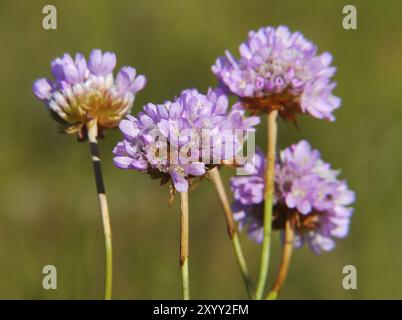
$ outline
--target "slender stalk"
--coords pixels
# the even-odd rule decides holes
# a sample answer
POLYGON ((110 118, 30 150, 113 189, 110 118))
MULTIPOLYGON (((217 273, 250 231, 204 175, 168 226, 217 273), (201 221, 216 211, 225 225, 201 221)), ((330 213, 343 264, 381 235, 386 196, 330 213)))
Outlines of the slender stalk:
POLYGON ((98 133, 96 120, 92 120, 87 125, 88 139, 89 141, 96 184, 99 205, 101 216, 104 235, 105 249, 105 289, 104 296, 105 300, 110 300, 112 296, 112 236, 108 206, 104 184, 99 153, 97 138, 98 133))
POLYGON ((216 167, 208 171, 208 175, 215 188, 219 198, 224 211, 225 219, 227 224, 228 234, 231 241, 234 252, 244 281, 249 295, 251 299, 255 299, 254 293, 254 289, 245 258, 243 253, 238 234, 236 225, 234 220, 233 215, 223 183, 221 177, 220 173, 217 167, 216 167))
POLYGON ((293 249, 294 237, 294 228, 291 219, 287 219, 285 226, 285 234, 281 260, 277 276, 273 286, 271 290, 266 299, 269 300, 273 300, 277 298, 279 291, 283 284, 286 278, 288 272, 292 254, 293 249))
POLYGON ((263 232, 264 236, 262 246, 262 250, 260 266, 260 271, 257 284, 256 297, 257 299, 261 299, 264 293, 268 272, 270 253, 270 246, 272 223, 272 216, 273 198, 274 188, 275 166, 275 153, 277 137, 277 125, 276 120, 278 111, 274 110, 269 112, 267 118, 267 151, 266 158, 265 181, 264 214, 264 223, 263 232))
POLYGON ((181 200, 180 221, 180 264, 181 272, 182 288, 182 292, 183 300, 190 300, 189 279, 188 261, 189 243, 189 215, 188 196, 188 192, 181 192, 180 195, 181 200))

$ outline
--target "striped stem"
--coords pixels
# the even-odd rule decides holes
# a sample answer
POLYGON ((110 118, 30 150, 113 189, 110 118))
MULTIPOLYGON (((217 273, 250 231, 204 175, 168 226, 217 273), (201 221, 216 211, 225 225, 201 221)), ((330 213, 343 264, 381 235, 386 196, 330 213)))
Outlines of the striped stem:
POLYGON ((108 206, 102 172, 97 139, 98 133, 97 124, 96 120, 92 120, 87 125, 88 139, 89 141, 92 160, 99 205, 101 216, 104 235, 105 249, 105 291, 104 296, 105 300, 110 300, 112 296, 112 236, 108 206))

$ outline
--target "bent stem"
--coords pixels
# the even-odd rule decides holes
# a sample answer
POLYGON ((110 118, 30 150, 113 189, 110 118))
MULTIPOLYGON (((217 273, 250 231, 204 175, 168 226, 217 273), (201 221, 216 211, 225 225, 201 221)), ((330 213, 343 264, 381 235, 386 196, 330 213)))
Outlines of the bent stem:
POLYGON ((99 153, 97 138, 98 133, 96 120, 92 120, 87 125, 88 138, 90 146, 94 173, 95 178, 102 223, 104 235, 105 249, 105 291, 104 296, 105 300, 110 300, 112 296, 112 236, 108 206, 104 184, 99 153))
POLYGON ((180 213, 180 264, 181 272, 182 288, 182 292, 183 300, 190 300, 189 279, 188 261, 189 241, 189 217, 188 196, 188 192, 181 192, 180 195, 181 200, 180 213))
POLYGON ((269 112, 267 118, 267 147, 265 175, 265 186, 264 209, 264 218, 262 252, 261 254, 260 271, 257 284, 256 297, 257 299, 261 299, 263 295, 267 278, 268 272, 270 253, 270 246, 272 223, 272 212, 274 188, 275 166, 275 153, 277 137, 277 125, 276 120, 278 111, 274 110, 269 112))
POLYGON ((276 279, 272 288, 266 299, 269 300, 275 300, 278 296, 280 290, 285 280, 288 273, 289 268, 293 249, 294 237, 294 228, 291 218, 286 220, 285 228, 284 245, 283 243, 282 255, 278 272, 276 279))
POLYGON ((238 234, 236 225, 234 220, 233 215, 223 183, 221 177, 220 173, 217 167, 215 167, 208 171, 208 176, 213 184, 215 188, 222 206, 224 212, 225 218, 227 225, 228 234, 231 241, 234 252, 244 281, 249 295, 251 299, 255 299, 254 293, 254 289, 245 258, 243 253, 238 234))

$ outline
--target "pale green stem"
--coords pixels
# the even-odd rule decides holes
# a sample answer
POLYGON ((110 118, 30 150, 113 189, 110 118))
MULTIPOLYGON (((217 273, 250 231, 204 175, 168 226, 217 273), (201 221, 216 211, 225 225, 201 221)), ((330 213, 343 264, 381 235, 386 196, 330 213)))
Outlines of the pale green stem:
POLYGON ((285 228, 285 234, 284 238, 285 238, 282 250, 282 255, 278 272, 276 279, 273 286, 266 299, 269 300, 274 300, 278 297, 280 289, 285 281, 289 268, 293 249, 294 237, 294 229, 293 222, 289 216, 286 221, 285 228))
POLYGON ((278 111, 274 110, 268 113, 267 120, 267 152, 266 157, 265 180, 264 214, 263 238, 259 277, 258 278, 256 294, 256 299, 261 299, 263 295, 267 279, 268 273, 270 253, 270 246, 272 223, 273 200, 274 192, 275 162, 275 153, 277 137, 277 125, 276 120, 278 111))
POLYGON ((217 167, 216 167, 208 171, 208 176, 214 185, 222 206, 227 224, 228 234, 231 241, 234 252, 244 281, 249 295, 251 299, 255 299, 254 293, 254 289, 245 258, 243 253, 238 234, 236 225, 234 220, 232 211, 225 190, 219 171, 217 167))
POLYGON ((181 275, 182 285, 182 294, 183 300, 190 300, 189 275, 188 261, 189 243, 189 215, 188 196, 188 192, 181 192, 180 195, 181 202, 180 209, 180 260, 181 275))
POLYGON ((97 137, 98 133, 96 120, 92 120, 87 124, 88 140, 89 140, 91 153, 96 184, 99 205, 101 216, 104 235, 105 251, 105 287, 104 296, 105 300, 110 300, 112 296, 112 234, 111 230, 109 212, 101 167, 97 137))

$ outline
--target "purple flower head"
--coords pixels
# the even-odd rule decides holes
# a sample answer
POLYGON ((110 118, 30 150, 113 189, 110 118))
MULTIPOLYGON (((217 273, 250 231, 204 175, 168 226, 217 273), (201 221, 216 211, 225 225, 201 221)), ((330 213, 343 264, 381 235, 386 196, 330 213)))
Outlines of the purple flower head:
POLYGON ((141 75, 136 76, 136 69, 129 67, 123 67, 114 79, 113 73, 116 63, 116 57, 114 53, 108 52, 103 53, 98 49, 94 49, 91 53, 88 62, 82 54, 76 53, 74 60, 68 53, 52 61, 51 69, 54 80, 52 81, 42 78, 35 81, 33 87, 34 94, 45 103, 52 115, 62 122, 65 133, 78 133, 82 138, 84 125, 89 121, 96 118, 99 129, 103 129, 116 127, 123 116, 131 110, 137 92, 143 89, 146 82, 145 77, 141 75))
POLYGON ((219 91, 211 90, 205 96, 194 89, 183 90, 175 100, 156 105, 148 103, 136 117, 130 116, 120 122, 119 126, 124 138, 114 149, 114 164, 118 167, 124 169, 133 169, 146 172, 156 178, 162 178, 162 182, 172 180, 176 190, 180 192, 187 191, 192 178, 203 176, 207 170, 216 165, 223 164, 224 160, 233 158, 242 146, 242 139, 237 135, 239 130, 243 134, 248 130, 254 130, 253 126, 258 123, 258 118, 252 117, 246 119, 242 111, 235 109, 228 111, 229 102, 226 96, 219 91))
MULTIPOLYGON (((276 164, 275 179, 275 190, 273 224, 273 229, 283 229, 286 219, 293 219, 295 227, 295 247, 301 247, 306 240, 314 252, 328 251, 333 249, 335 245, 333 238, 344 238, 348 233, 350 220, 353 210, 350 206, 355 201, 355 193, 348 189, 346 182, 337 178, 339 172, 331 169, 330 165, 322 160, 318 151, 311 148, 308 142, 301 141, 281 152, 276 164)), ((241 228, 246 228, 250 237, 258 242, 262 241, 263 234, 264 178, 265 159, 261 151, 257 152, 250 166, 250 176, 232 177, 231 186, 234 196, 233 210, 235 217, 239 222, 241 228)))
POLYGON ((261 28, 256 32, 250 31, 246 42, 242 43, 239 48, 240 58, 236 59, 227 51, 225 56, 218 58, 212 70, 217 77, 220 85, 229 93, 239 97, 242 102, 243 107, 256 111, 277 109, 283 118, 293 120, 296 113, 307 113, 319 119, 335 120, 332 112, 340 106, 340 99, 331 94, 336 84, 330 81, 336 70, 332 65, 332 55, 326 52, 318 55, 316 46, 311 42, 305 39, 300 32, 291 33, 287 27, 280 26, 276 28, 272 27, 261 28))

